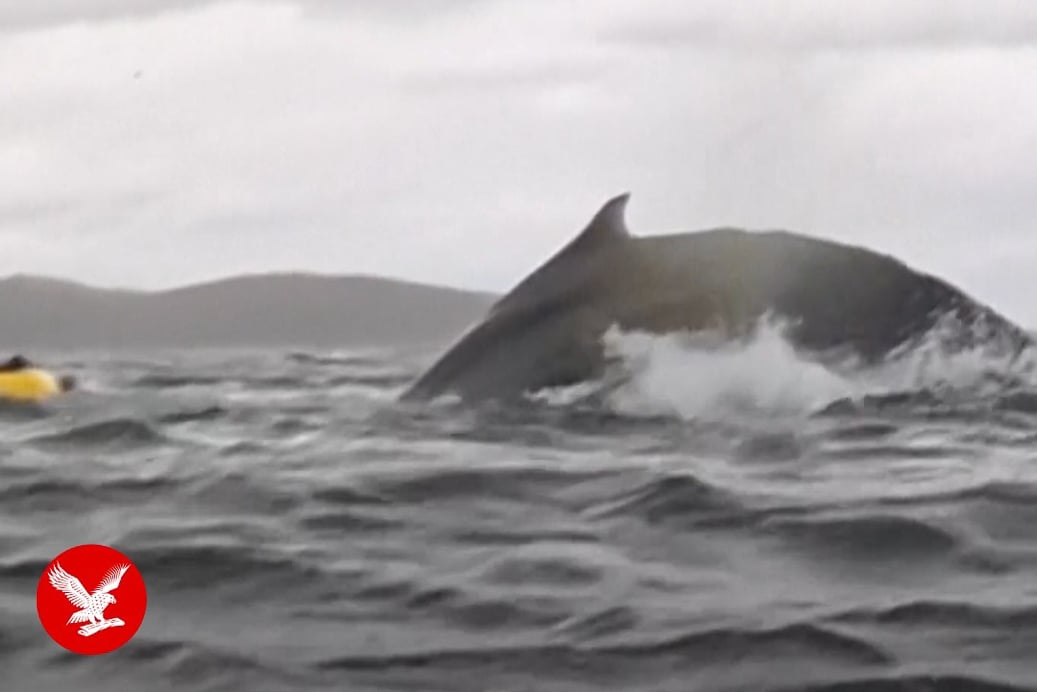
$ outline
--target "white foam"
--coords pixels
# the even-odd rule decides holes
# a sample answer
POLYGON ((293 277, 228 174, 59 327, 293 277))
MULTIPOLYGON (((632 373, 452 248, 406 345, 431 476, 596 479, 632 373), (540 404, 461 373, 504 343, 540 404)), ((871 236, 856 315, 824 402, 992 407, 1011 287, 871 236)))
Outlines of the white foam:
POLYGON ((1033 354, 1011 361, 977 349, 946 356, 936 333, 913 349, 881 365, 867 368, 849 360, 821 363, 799 355, 784 336, 784 324, 769 318, 762 321, 752 337, 742 342, 724 343, 707 335, 682 333, 662 335, 612 330, 605 336, 606 353, 616 361, 603 381, 540 393, 539 399, 561 406, 593 396, 618 413, 636 416, 673 416, 685 419, 728 418, 731 414, 800 415, 813 412, 838 399, 926 389, 968 389, 997 384, 1007 375, 1036 383, 1033 354))
POLYGON ((621 359, 629 377, 608 396, 609 403, 619 412, 630 414, 667 414, 685 418, 711 417, 716 413, 735 412, 747 413, 760 409, 778 413, 792 413, 811 409, 852 393, 849 383, 837 374, 820 365, 800 359, 783 336, 779 325, 768 323, 750 340, 744 343, 704 344, 702 338, 680 333, 658 336, 641 333, 610 332, 606 338, 607 352, 621 359))

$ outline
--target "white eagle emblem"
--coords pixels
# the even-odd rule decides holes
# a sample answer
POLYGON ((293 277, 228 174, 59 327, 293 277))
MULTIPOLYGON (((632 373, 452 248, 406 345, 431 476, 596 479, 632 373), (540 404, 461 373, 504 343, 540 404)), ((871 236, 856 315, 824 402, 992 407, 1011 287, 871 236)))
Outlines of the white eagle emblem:
POLYGON ((90 622, 77 632, 82 636, 90 636, 101 630, 126 624, 119 618, 106 619, 103 614, 108 606, 117 602, 111 592, 118 588, 122 578, 131 566, 127 564, 117 565, 108 570, 97 587, 92 593, 87 592, 80 580, 63 569, 57 562, 47 575, 53 587, 64 593, 73 606, 80 609, 72 613, 66 624, 90 622))

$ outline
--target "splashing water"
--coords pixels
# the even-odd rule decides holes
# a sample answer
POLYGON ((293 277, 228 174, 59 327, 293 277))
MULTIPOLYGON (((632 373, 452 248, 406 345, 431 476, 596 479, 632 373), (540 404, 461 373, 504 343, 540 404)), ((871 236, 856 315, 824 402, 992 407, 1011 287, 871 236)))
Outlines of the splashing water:
POLYGON ((777 413, 794 413, 812 409, 834 399, 851 394, 850 384, 840 376, 818 364, 801 359, 775 326, 768 326, 747 342, 725 345, 716 349, 701 350, 699 341, 686 334, 655 335, 610 333, 606 340, 608 350, 621 359, 631 376, 608 398, 617 411, 630 415, 645 413, 675 415, 682 418, 707 417, 719 412, 749 412, 761 408, 777 413))
POLYGON ((613 363, 603 381, 548 391, 537 397, 554 405, 568 405, 578 400, 596 399, 615 412, 629 416, 673 416, 684 420, 758 414, 785 416, 808 415, 837 400, 907 392, 938 391, 945 393, 964 390, 973 395, 1003 391, 1007 385, 1037 384, 1034 374, 1037 358, 1032 351, 1010 355, 980 347, 952 352, 945 349, 947 335, 936 328, 911 348, 895 354, 877 365, 866 366, 852 358, 812 358, 797 351, 786 337, 787 323, 768 317, 763 319, 748 340, 721 342, 714 334, 679 332, 661 335, 612 329, 605 336, 606 355, 613 363))

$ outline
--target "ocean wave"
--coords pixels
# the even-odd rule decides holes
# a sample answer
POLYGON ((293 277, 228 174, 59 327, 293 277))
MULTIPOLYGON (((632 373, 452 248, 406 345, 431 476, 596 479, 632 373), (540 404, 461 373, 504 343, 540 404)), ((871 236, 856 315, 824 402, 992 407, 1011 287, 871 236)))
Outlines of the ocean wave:
POLYGON ((17 402, 0 400, 0 421, 11 422, 36 420, 45 419, 52 415, 51 409, 43 405, 31 402, 17 402))
POLYGON ((267 390, 284 391, 312 387, 316 383, 308 377, 296 375, 250 375, 231 378, 234 384, 257 390, 267 390))
POLYGON ((182 482, 180 486, 190 497, 193 503, 219 508, 221 516, 238 512, 262 516, 279 516, 298 508, 306 501, 303 495, 287 487, 242 471, 231 471, 218 473, 207 473, 182 482))
POLYGON ((1009 392, 999 397, 996 401, 995 408, 999 410, 1035 415, 1037 415, 1037 391, 1027 390, 1009 392))
POLYGON ((223 375, 177 374, 146 374, 137 378, 130 383, 131 386, 146 389, 173 389, 199 386, 208 387, 224 384, 228 379, 223 375))
POLYGON ((556 625, 553 629, 552 634, 576 644, 585 644, 597 640, 631 632, 637 627, 641 620, 636 610, 627 606, 612 606, 589 613, 573 616, 556 625))
POLYGON ((891 654, 859 638, 838 632, 833 628, 804 623, 765 629, 716 628, 681 634, 672 637, 652 640, 635 640, 605 645, 582 646, 559 644, 467 649, 438 649, 373 656, 337 657, 320 662, 320 668, 344 670, 407 668, 463 668, 471 671, 511 669, 537 670, 556 674, 593 667, 614 668, 615 663, 636 661, 648 658, 672 657, 671 662, 686 667, 706 664, 713 668, 723 665, 747 665, 754 659, 758 662, 773 660, 776 655, 783 658, 798 657, 820 662, 870 666, 895 662, 891 654))
POLYGON ((106 480, 100 479, 85 480, 78 478, 37 478, 29 480, 18 480, 0 487, 0 502, 8 508, 24 513, 52 511, 69 512, 106 504, 128 506, 151 499, 157 494, 167 492, 178 485, 174 479, 159 477, 125 477, 106 480))
POLYGON ((1000 480, 992 480, 970 485, 927 493, 920 493, 902 497, 894 496, 880 499, 883 504, 921 507, 933 504, 941 504, 949 506, 960 506, 977 502, 983 502, 1004 507, 1037 508, 1037 480, 1018 479, 1012 482, 1000 480))
MULTIPOLYGON (((592 588, 603 579, 604 573, 602 566, 588 562, 582 558, 562 554, 565 550, 546 555, 522 554, 523 549, 517 549, 515 554, 506 556, 484 567, 480 577, 490 583, 519 588, 533 584, 549 586, 553 588, 592 588)), ((572 553, 572 546, 566 550, 572 553)), ((528 546, 525 551, 530 552, 528 546)))
POLYGON ((229 536, 208 545, 203 544, 193 545, 181 543, 172 535, 162 542, 142 530, 128 534, 122 542, 126 552, 133 555, 134 562, 142 574, 147 575, 149 586, 159 591, 220 590, 236 599, 248 598, 248 594, 259 592, 273 584, 285 585, 294 583, 298 589, 308 584, 321 583, 322 577, 318 572, 290 556, 277 554, 240 543, 238 538, 229 536), (242 575, 248 575, 248 579, 242 583, 242 575))
POLYGON ((248 656, 233 648, 182 640, 164 640, 146 639, 142 637, 137 645, 121 653, 122 664, 112 664, 109 674, 116 676, 125 675, 127 670, 144 665, 151 671, 160 673, 162 679, 179 688, 212 690, 233 689, 266 689, 271 683, 283 685, 285 689, 305 689, 312 681, 286 670, 283 666, 271 665, 259 656, 248 656))
POLYGON ((408 373, 390 373, 386 374, 348 374, 331 377, 325 382, 325 386, 335 388, 351 386, 366 387, 381 389, 391 389, 404 386, 410 382, 413 376, 408 373))
POLYGON ((339 510, 337 511, 311 512, 299 519, 299 525, 308 530, 318 532, 322 531, 337 532, 344 535, 352 533, 365 532, 385 532, 403 528, 407 526, 406 522, 393 518, 373 516, 369 514, 356 511, 339 510))
POLYGON ((639 517, 651 523, 672 522, 687 526, 706 521, 713 522, 727 518, 736 522, 750 519, 751 513, 745 503, 734 493, 698 478, 689 473, 654 478, 641 485, 597 504, 587 510, 588 515, 597 518, 606 518, 612 516, 639 517))
POLYGON ((867 373, 820 371, 765 336, 727 351, 693 353, 678 339, 633 347, 632 380, 559 393, 513 406, 371 406, 371 399, 392 397, 394 384, 381 376, 406 369, 395 356, 263 357, 191 357, 97 377, 108 388, 48 407, 44 417, 5 421, 9 431, 0 448, 0 606, 0 654, 12 688, 328 690, 696 689, 709 690, 1021 690, 1034 681, 1036 640, 1037 498, 1032 405, 1025 382, 1002 389, 963 377, 952 387, 909 378, 876 384, 867 373), (107 543, 129 555, 147 581, 149 608, 144 628, 113 657, 79 657, 61 652, 38 630, 32 595, 46 563, 69 545, 89 541, 107 543), (115 384, 149 374, 168 377, 221 374, 201 401, 174 386, 127 393, 115 384), (261 391, 246 384, 258 361, 273 385, 261 391), (360 391, 328 390, 329 381, 360 391))
POLYGON ((508 594, 495 597, 483 594, 476 594, 467 589, 453 586, 408 584, 395 592, 396 600, 408 612, 418 615, 428 615, 462 628, 479 631, 496 630, 513 631, 517 629, 550 627, 559 620, 557 609, 546 606, 541 600, 517 594, 508 594))
POLYGON ((287 354, 286 359, 290 362, 310 365, 352 367, 383 367, 385 363, 385 358, 377 354, 369 355, 350 354, 336 355, 324 355, 301 352, 287 354))
POLYGON ((514 468, 500 467, 485 469, 441 469, 431 472, 411 472, 398 477, 384 476, 366 482, 365 489, 380 497, 399 502, 428 502, 445 501, 453 498, 470 497, 524 500, 539 500, 545 497, 544 490, 554 487, 559 483, 567 484, 601 477, 607 471, 581 471, 523 466, 514 468))
POLYGON ((29 439, 28 443, 41 446, 114 447, 122 449, 131 449, 136 447, 157 445, 168 441, 162 432, 144 420, 133 418, 117 418, 79 425, 57 433, 41 435, 29 439))
POLYGON ((956 532, 928 521, 894 514, 878 515, 866 515, 859 512, 851 516, 828 517, 815 514, 797 517, 772 517, 763 522, 763 528, 782 536, 790 547, 804 548, 827 560, 839 559, 873 564, 881 562, 895 562, 905 566, 952 556, 963 544, 963 538, 956 532))
POLYGON ((877 609, 857 609, 845 612, 831 618, 835 621, 862 623, 889 624, 904 626, 956 628, 962 631, 977 628, 987 628, 1002 629, 1025 628, 1030 631, 1037 626, 1037 602, 1029 605, 995 606, 959 601, 916 600, 877 609))
POLYGON ((177 424, 193 422, 204 422, 213 421, 228 415, 228 409, 220 406, 209 406, 199 409, 178 411, 162 415, 157 418, 158 422, 164 424, 177 424))
POLYGON ((990 678, 964 674, 923 674, 917 675, 855 676, 836 682, 817 683, 801 685, 784 685, 772 688, 773 692, 1034 692, 1037 687, 1010 682, 1000 682, 990 678))

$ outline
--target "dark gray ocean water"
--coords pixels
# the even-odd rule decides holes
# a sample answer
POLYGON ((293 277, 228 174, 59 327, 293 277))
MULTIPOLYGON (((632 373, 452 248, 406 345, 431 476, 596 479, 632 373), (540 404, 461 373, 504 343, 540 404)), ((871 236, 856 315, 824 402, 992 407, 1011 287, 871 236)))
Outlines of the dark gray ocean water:
POLYGON ((710 359, 653 351, 635 389, 612 398, 559 395, 518 409, 471 410, 449 402, 401 409, 392 401, 432 354, 269 352, 174 353, 64 358, 47 364, 79 375, 85 389, 40 410, 5 408, 0 418, 0 689, 21 692, 52 690, 439 690, 454 692, 637 690, 1037 690, 1037 389, 1023 381, 992 386, 975 363, 948 364, 944 377, 887 374, 881 385, 831 378, 765 346, 753 353, 710 359), (113 654, 84 658, 58 648, 40 627, 35 608, 36 581, 55 554, 80 543, 105 543, 129 555, 146 581, 149 609, 136 637, 113 654))

